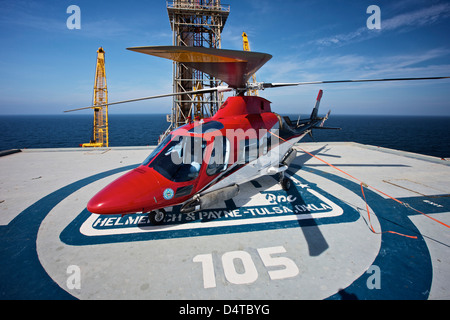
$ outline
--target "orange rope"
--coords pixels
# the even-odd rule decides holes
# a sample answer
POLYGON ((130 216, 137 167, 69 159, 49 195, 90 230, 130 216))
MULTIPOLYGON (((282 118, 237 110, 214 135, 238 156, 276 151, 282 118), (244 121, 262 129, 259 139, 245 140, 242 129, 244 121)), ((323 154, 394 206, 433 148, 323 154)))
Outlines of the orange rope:
POLYGON ((389 198, 421 214, 439 223, 448 228, 450 228, 450 226, 441 221, 430 216, 412 207, 408 204, 401 201, 381 191, 372 186, 366 184, 360 180, 354 177, 348 173, 340 169, 320 158, 314 155, 299 147, 300 150, 310 155, 316 159, 321 161, 325 163, 335 169, 341 172, 363 184, 379 193, 384 195, 389 198))
MULTIPOLYGON (((370 188, 383 195, 395 201, 400 204, 417 212, 450 229, 450 226, 412 207, 408 204, 401 201, 365 183, 357 178, 337 167, 318 157, 300 147, 296 147, 303 152, 324 163, 338 171, 344 174, 357 181, 361 184, 361 188, 364 199, 366 202, 366 206, 369 217, 369 223, 370 221, 370 215, 369 210, 363 189, 363 186, 370 188)), ((293 144, 282 138, 269 130, 270 133, 281 140, 290 144, 295 147, 293 144)), ((405 235, 396 232, 390 231, 385 231, 387 232, 396 234, 411 238, 416 238, 418 237, 405 235)), ((371 228, 374 233, 376 233, 372 226, 371 224, 371 228)))
POLYGON ((374 229, 370 219, 370 211, 367 202, 364 192, 363 183, 361 183, 361 190, 366 206, 366 210, 368 215, 368 219, 372 232, 376 234, 389 233, 395 234, 406 237, 410 238, 417 239, 417 236, 411 236, 407 235, 392 231, 376 232, 375 229, 374 229))

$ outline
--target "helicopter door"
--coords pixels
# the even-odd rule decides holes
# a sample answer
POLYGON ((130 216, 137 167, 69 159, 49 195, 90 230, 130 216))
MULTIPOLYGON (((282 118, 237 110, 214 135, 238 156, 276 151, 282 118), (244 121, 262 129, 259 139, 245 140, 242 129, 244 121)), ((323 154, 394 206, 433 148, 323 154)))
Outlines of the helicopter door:
POLYGON ((211 156, 207 167, 206 172, 208 176, 212 176, 222 172, 226 170, 229 162, 230 154, 230 143, 228 139, 224 136, 216 136, 213 143, 214 143, 213 148, 211 152, 211 156))
POLYGON ((257 169, 260 171, 270 166, 271 162, 271 160, 268 154, 270 149, 272 135, 268 132, 266 131, 264 135, 262 135, 258 141, 258 160, 256 164, 257 169))
POLYGON ((258 161, 254 161, 258 159, 258 139, 254 138, 246 138, 239 141, 239 152, 237 164, 242 165, 246 165, 238 171, 238 175, 236 178, 239 184, 243 181, 248 181, 248 179, 258 175, 259 170, 258 167, 258 161))
POLYGON ((250 163, 251 171, 256 171, 250 174, 255 174, 260 171, 270 166, 271 160, 268 153, 269 153, 271 142, 271 134, 266 131, 265 134, 262 134, 259 139, 249 139, 241 140, 240 153, 239 161, 246 164, 250 163))

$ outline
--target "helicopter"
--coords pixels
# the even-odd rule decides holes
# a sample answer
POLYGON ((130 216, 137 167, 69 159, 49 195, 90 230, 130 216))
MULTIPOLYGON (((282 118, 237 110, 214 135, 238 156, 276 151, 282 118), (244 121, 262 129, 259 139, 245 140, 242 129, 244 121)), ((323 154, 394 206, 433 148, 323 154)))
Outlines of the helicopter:
MULTIPOLYGON (((251 76, 273 57, 266 53, 197 47, 163 46, 126 48, 129 50, 176 61, 220 79, 229 85, 178 93, 172 93, 108 103, 109 106, 116 104, 187 94, 234 91, 236 95, 228 97, 212 117, 193 121, 189 119, 186 124, 171 131, 138 167, 126 173, 95 194, 87 204, 87 210, 92 213, 103 215, 122 215, 138 213, 148 213, 150 224, 157 225, 164 222, 167 208, 180 206, 180 213, 188 213, 210 208, 218 203, 234 198, 239 192, 239 185, 265 175, 278 175, 281 188, 286 191, 291 187, 291 181, 284 174, 296 156, 296 150, 292 147, 306 135, 312 135, 312 130, 321 129, 337 130, 341 128, 324 127, 324 122, 329 118, 330 110, 323 118, 317 115, 324 90, 320 90, 309 118, 294 120, 271 111, 271 102, 262 97, 245 95, 246 91, 291 86, 352 82, 400 81, 417 80, 432 80, 450 78, 441 77, 340 80, 288 83, 247 82, 251 76)), ((67 112, 94 108, 90 106, 66 111, 67 112)))

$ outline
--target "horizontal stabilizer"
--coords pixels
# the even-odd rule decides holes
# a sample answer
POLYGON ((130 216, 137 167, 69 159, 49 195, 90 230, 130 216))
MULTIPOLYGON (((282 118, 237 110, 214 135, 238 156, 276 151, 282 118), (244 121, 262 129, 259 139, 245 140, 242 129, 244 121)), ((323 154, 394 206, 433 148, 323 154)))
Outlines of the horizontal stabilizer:
POLYGON ((324 127, 324 124, 325 122, 328 118, 331 112, 331 110, 329 110, 327 114, 321 120, 320 124, 311 128, 315 129, 319 129, 334 130, 341 130, 341 128, 337 127, 324 127))

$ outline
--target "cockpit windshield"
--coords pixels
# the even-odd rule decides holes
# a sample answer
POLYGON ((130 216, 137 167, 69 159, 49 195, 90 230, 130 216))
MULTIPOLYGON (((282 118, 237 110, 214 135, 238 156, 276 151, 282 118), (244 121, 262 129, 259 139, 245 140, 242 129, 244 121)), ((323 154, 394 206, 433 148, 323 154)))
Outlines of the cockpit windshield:
POLYGON ((178 136, 168 135, 163 141, 142 164, 145 165, 155 169, 155 170, 168 179, 175 182, 181 182, 190 181, 196 179, 200 171, 203 160, 203 156, 206 145, 206 141, 203 139, 198 137, 184 136, 178 136))

